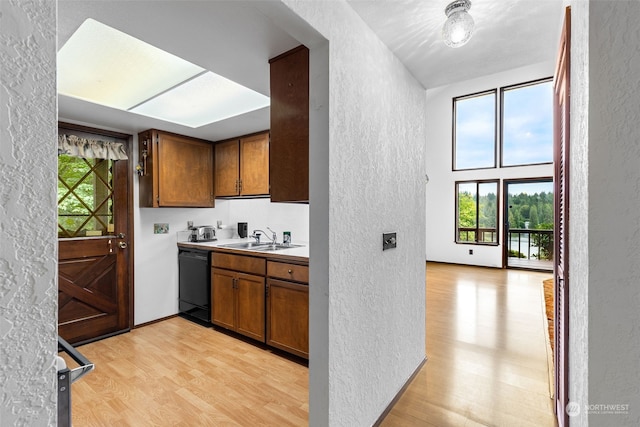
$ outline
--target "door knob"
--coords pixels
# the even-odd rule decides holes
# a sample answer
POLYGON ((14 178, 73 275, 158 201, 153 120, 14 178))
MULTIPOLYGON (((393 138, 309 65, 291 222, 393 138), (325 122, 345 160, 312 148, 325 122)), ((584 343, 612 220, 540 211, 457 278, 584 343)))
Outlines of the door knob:
POLYGON ((121 249, 124 249, 128 247, 126 246, 128 246, 126 242, 122 241, 118 242, 118 244, 121 249))

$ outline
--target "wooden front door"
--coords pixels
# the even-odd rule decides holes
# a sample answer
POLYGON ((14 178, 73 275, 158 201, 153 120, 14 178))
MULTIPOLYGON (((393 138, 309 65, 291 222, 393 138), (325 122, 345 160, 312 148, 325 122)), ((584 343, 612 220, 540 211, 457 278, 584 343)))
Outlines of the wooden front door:
MULTIPOLYGON (((58 281, 58 334, 72 344, 83 343, 114 334, 128 331, 132 326, 132 248, 129 240, 133 231, 130 212, 131 198, 129 160, 114 160, 67 158, 60 157, 59 162, 58 201, 59 250, 58 281)), ((61 123, 58 132, 83 138, 122 142, 128 148, 129 136, 61 123)))
POLYGON ((568 336, 569 318, 568 314, 569 304, 569 255, 568 251, 569 221, 569 197, 570 87, 570 8, 567 6, 554 81, 554 150, 555 216, 554 233, 555 257, 554 267, 555 289, 555 351, 554 355, 555 377, 555 407, 558 423, 560 427, 568 426, 569 422, 566 407, 568 400, 568 336))

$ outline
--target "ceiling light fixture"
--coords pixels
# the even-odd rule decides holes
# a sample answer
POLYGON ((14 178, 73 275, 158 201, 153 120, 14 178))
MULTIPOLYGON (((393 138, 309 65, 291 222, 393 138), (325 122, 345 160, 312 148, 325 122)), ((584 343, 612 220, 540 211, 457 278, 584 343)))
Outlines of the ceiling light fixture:
POLYGON ((474 19, 467 13, 471 6, 471 0, 455 0, 448 5, 445 9, 445 13, 447 19, 443 26, 442 31, 444 42, 447 46, 454 48, 462 46, 468 42, 472 35, 474 26, 474 19))

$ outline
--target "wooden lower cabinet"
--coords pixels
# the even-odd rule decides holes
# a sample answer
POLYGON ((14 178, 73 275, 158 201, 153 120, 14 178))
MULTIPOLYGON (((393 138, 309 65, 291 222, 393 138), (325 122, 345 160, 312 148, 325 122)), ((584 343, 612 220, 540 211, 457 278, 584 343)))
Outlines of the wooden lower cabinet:
POLYGON ((216 325, 231 330, 295 355, 309 359, 309 319, 308 264, 303 262, 284 262, 261 257, 235 254, 222 251, 214 251, 212 255, 211 294, 211 322, 216 325))
POLYGON ((309 359, 309 320, 308 285, 274 279, 269 278, 267 282, 267 344, 296 355, 309 359))
POLYGON ((217 268, 212 268, 212 290, 211 294, 212 322, 217 325, 234 331, 265 343, 265 277, 231 271, 217 268))
POLYGON ((228 329, 235 330, 236 321, 235 320, 235 280, 236 272, 213 268, 211 278, 212 283, 211 300, 211 322, 228 329))
POLYGON ((308 282, 309 278, 308 265, 268 260, 267 265, 267 329, 267 344, 308 359, 309 353, 309 301, 308 282))

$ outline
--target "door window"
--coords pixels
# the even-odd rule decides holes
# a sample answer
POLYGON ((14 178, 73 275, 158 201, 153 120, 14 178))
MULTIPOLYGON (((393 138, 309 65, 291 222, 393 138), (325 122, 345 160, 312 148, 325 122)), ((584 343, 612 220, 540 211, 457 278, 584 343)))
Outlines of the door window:
POLYGON ((114 229, 113 214, 113 161, 104 159, 87 159, 64 155, 59 155, 58 160, 58 237, 63 238, 98 236, 112 234, 114 229))

